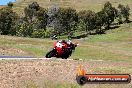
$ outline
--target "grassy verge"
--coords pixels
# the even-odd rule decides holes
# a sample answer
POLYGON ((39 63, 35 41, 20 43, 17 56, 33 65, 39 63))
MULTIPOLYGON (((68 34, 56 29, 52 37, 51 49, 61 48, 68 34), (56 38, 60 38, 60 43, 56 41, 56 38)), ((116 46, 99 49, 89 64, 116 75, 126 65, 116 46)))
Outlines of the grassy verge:
POLYGON ((71 57, 74 58, 90 59, 113 60, 125 60, 129 61, 130 60, 131 62, 132 54, 131 55, 132 47, 132 27, 131 25, 132 23, 128 24, 124 24, 120 26, 122 27, 118 28, 115 28, 117 29, 107 31, 106 34, 100 35, 90 35, 86 38, 81 40, 80 45, 77 49, 73 56, 71 57))
POLYGON ((58 83, 50 81, 44 81, 42 85, 38 85, 38 84, 32 81, 29 81, 24 84, 26 84, 26 88, 54 88, 52 87, 57 88, 80 88, 80 86, 76 84, 64 83, 58 83), (51 85, 51 83, 52 83, 52 84, 51 85))
MULTIPOLYGON (((72 40, 73 42, 77 42, 80 44, 76 49, 76 50, 70 58, 74 59, 78 58, 88 60, 92 60, 90 59, 97 60, 111 60, 120 61, 118 60, 127 61, 132 61, 131 59, 132 57, 132 23, 128 23, 130 24, 125 24, 121 25, 121 27, 111 30, 107 31, 106 34, 100 35, 90 35, 87 37, 83 39, 76 40, 72 40)), ((0 48, 4 48, 4 47, 16 49, 21 50, 26 53, 19 56, 29 56, 40 57, 44 57, 47 52, 53 48, 53 44, 54 40, 48 39, 27 38, 21 37, 9 36, 5 36, 1 35, 0 38, 0 48)), ((17 56, 19 54, 15 53, 8 54, 17 56)), ((67 36, 62 36, 61 39, 65 39, 66 37, 67 36)), ((4 55, 9 55, 5 52, 4 52, 4 55)), ((8 52, 12 52, 10 49, 8 52)))

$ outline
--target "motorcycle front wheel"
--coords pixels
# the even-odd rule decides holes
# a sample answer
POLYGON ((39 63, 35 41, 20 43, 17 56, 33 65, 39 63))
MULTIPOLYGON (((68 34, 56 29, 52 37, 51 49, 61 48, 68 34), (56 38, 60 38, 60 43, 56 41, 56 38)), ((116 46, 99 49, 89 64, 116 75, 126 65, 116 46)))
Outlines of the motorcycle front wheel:
POLYGON ((50 58, 54 56, 55 54, 54 50, 50 51, 46 54, 46 56, 44 57, 49 58, 50 58))

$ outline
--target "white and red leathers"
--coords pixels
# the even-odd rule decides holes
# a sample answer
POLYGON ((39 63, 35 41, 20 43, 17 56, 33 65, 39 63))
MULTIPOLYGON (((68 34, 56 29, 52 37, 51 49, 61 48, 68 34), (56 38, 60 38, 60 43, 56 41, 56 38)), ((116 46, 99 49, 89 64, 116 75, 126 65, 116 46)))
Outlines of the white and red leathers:
POLYGON ((58 42, 54 42, 54 46, 56 49, 58 53, 58 55, 62 55, 63 51, 63 50, 68 48, 67 44, 60 41, 58 42))

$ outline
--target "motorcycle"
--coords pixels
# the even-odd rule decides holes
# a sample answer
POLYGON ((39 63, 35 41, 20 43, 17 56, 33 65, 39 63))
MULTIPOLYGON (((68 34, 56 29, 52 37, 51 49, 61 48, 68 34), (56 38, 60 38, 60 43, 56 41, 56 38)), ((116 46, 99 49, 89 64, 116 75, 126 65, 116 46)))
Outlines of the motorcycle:
POLYGON ((64 49, 63 48, 61 49, 54 46, 54 48, 50 51, 47 53, 45 57, 48 58, 54 57, 59 58, 66 59, 71 56, 72 52, 74 52, 76 47, 80 44, 77 43, 73 44, 72 42, 69 46, 68 44, 68 48, 64 49))

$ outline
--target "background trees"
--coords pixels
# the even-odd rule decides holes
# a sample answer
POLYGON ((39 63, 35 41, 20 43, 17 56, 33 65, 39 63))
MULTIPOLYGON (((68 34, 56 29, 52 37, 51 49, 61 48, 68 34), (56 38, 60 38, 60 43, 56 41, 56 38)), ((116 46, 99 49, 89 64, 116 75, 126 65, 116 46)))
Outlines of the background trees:
POLYGON ((61 30, 62 32, 66 32, 66 34, 67 34, 72 31, 74 31, 77 25, 78 20, 78 16, 76 10, 71 8, 59 8, 58 15, 57 13, 57 18, 58 18, 61 25, 62 26, 63 26, 61 30))
POLYGON ((9 2, 8 5, 8 7, 13 7, 13 3, 11 2, 9 2))
POLYGON ((106 2, 104 5, 104 8, 102 9, 103 13, 103 15, 105 18, 104 22, 105 22, 106 29, 109 29, 112 22, 114 22, 114 20, 117 16, 117 11, 113 6, 112 8, 112 4, 110 2, 106 2))
POLYGON ((37 12, 37 18, 38 22, 37 27, 38 29, 42 29, 46 30, 47 22, 48 19, 47 10, 43 8, 40 8, 37 12))
POLYGON ((50 37, 51 34, 62 35, 71 36, 75 33, 77 32, 80 33, 80 34, 85 32, 85 34, 100 34, 105 33, 105 31, 110 29, 114 22, 116 22, 115 19, 117 19, 119 24, 125 22, 129 22, 130 10, 129 6, 128 5, 126 6, 119 4, 118 8, 113 7, 111 3, 110 2, 106 2, 103 7, 102 10, 96 13, 94 11, 88 10, 83 10, 78 12, 74 9, 69 7, 70 8, 61 8, 57 6, 52 6, 52 7, 47 9, 43 8, 36 2, 34 2, 25 7, 24 11, 24 15, 19 17, 16 13, 12 11, 13 3, 11 2, 9 2, 7 7, 0 9, 0 33, 4 35, 14 35, 28 37, 34 37, 41 38, 50 37))
POLYGON ((29 22, 32 22, 34 17, 36 16, 36 14, 40 7, 38 3, 36 2, 34 2, 30 4, 29 3, 28 7, 27 7, 24 9, 25 17, 27 17, 29 22))
POLYGON ((119 4, 118 7, 119 11, 118 9, 119 17, 119 22, 122 23, 123 21, 123 17, 125 19, 124 22, 129 22, 130 9, 128 5, 126 6, 119 4))
POLYGON ((101 12, 97 12, 96 15, 96 22, 95 23, 96 27, 96 31, 94 31, 98 34, 103 34, 105 31, 104 27, 105 23, 106 17, 103 11, 99 11, 101 12))
POLYGON ((5 7, 1 9, 0 10, 0 33, 3 35, 10 35, 8 34, 15 35, 16 33, 16 28, 15 30, 14 26, 18 17, 16 13, 12 11, 13 10, 9 7, 5 7))
POLYGON ((60 35, 62 29, 63 29, 61 24, 60 23, 59 18, 57 17, 59 9, 59 7, 54 5, 55 6, 50 6, 52 7, 48 8, 47 16, 48 14, 47 27, 48 28, 52 30, 52 35, 56 34, 54 35, 60 35))
POLYGON ((95 24, 96 20, 96 16, 95 12, 94 12, 90 10, 86 11, 81 11, 77 14, 79 14, 79 21, 84 23, 86 32, 88 33, 89 31, 89 33, 97 26, 95 24))
POLYGON ((17 24, 18 26, 17 35, 21 36, 36 37, 40 37, 44 36, 43 37, 45 36, 44 33, 41 33, 46 31, 46 29, 48 16, 47 14, 47 10, 39 6, 40 5, 36 2, 34 2, 30 4, 29 3, 28 8, 27 6, 24 10, 25 15, 23 18, 22 16, 20 20, 19 18, 19 24, 17 24))

